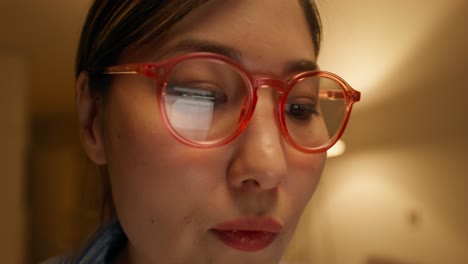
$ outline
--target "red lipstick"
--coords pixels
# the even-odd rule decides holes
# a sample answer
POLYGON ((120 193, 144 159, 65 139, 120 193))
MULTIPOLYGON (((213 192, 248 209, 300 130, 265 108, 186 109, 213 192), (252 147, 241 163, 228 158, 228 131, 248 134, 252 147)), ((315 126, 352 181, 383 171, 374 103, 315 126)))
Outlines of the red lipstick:
POLYGON ((269 246, 274 240, 282 229, 282 225, 277 221, 271 218, 243 218, 229 221, 228 221, 216 226, 212 230, 217 237, 226 245, 238 250, 250 252, 253 252, 262 250, 269 246))

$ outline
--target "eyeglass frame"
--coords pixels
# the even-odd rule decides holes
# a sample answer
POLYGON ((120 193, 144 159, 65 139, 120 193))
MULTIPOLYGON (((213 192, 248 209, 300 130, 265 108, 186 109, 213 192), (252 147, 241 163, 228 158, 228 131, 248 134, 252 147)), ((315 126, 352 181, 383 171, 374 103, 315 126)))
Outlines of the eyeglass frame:
POLYGON ((331 72, 318 70, 301 72, 288 79, 286 82, 278 79, 261 76, 256 76, 248 71, 244 66, 235 60, 221 54, 206 52, 194 52, 172 57, 161 61, 115 65, 105 68, 102 74, 111 75, 141 75, 155 81, 159 103, 159 110, 163 121, 166 127, 174 138, 185 145, 198 148, 210 148, 222 146, 231 142, 241 134, 247 126, 255 110, 258 98, 257 91, 261 88, 275 88, 279 96, 278 103, 275 104, 275 119, 279 123, 281 133, 289 144, 298 150, 307 153, 319 153, 324 152, 331 148, 342 136, 348 123, 354 103, 359 102, 361 97, 361 93, 353 88, 343 79, 337 75, 331 72), (202 142, 194 142, 183 137, 175 130, 168 119, 165 107, 164 96, 163 92, 167 86, 167 81, 172 69, 180 63, 190 59, 209 59, 224 63, 234 68, 242 78, 247 86, 248 93, 247 98, 242 107, 243 111, 248 111, 241 114, 241 118, 236 130, 229 136, 214 141, 202 142), (319 98, 340 99, 345 99, 346 111, 339 128, 326 144, 316 148, 305 147, 296 143, 289 133, 286 124, 284 109, 289 92, 297 83, 306 78, 312 77, 323 77, 331 79, 339 84, 343 92, 335 91, 319 91, 319 98))

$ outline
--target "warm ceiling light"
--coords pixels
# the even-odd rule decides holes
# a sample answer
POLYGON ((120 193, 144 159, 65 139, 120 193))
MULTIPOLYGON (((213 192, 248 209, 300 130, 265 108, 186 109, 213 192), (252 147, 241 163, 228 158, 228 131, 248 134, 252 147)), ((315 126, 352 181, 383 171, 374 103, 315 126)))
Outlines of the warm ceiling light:
POLYGON ((336 157, 341 155, 345 152, 346 148, 346 147, 345 143, 341 140, 340 140, 336 142, 336 144, 327 151, 327 157, 336 157))

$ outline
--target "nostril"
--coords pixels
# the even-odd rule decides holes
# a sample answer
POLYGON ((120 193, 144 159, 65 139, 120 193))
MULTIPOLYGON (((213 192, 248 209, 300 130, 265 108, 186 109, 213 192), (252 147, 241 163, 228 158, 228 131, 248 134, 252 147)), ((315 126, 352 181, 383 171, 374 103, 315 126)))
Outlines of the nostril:
POLYGON ((257 181, 253 179, 246 179, 248 180, 244 180, 242 183, 243 186, 249 188, 256 188, 260 187, 260 183, 257 181))

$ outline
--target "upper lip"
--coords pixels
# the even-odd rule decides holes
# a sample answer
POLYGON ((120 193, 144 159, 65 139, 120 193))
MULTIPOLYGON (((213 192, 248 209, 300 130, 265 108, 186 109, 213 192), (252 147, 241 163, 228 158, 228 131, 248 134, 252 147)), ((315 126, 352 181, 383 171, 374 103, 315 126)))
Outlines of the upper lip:
POLYGON ((220 231, 231 231, 235 230, 242 231, 260 231, 265 232, 278 233, 282 231, 283 225, 277 220, 273 218, 269 217, 242 217, 244 218, 239 218, 226 221, 216 225, 213 229, 220 231))

